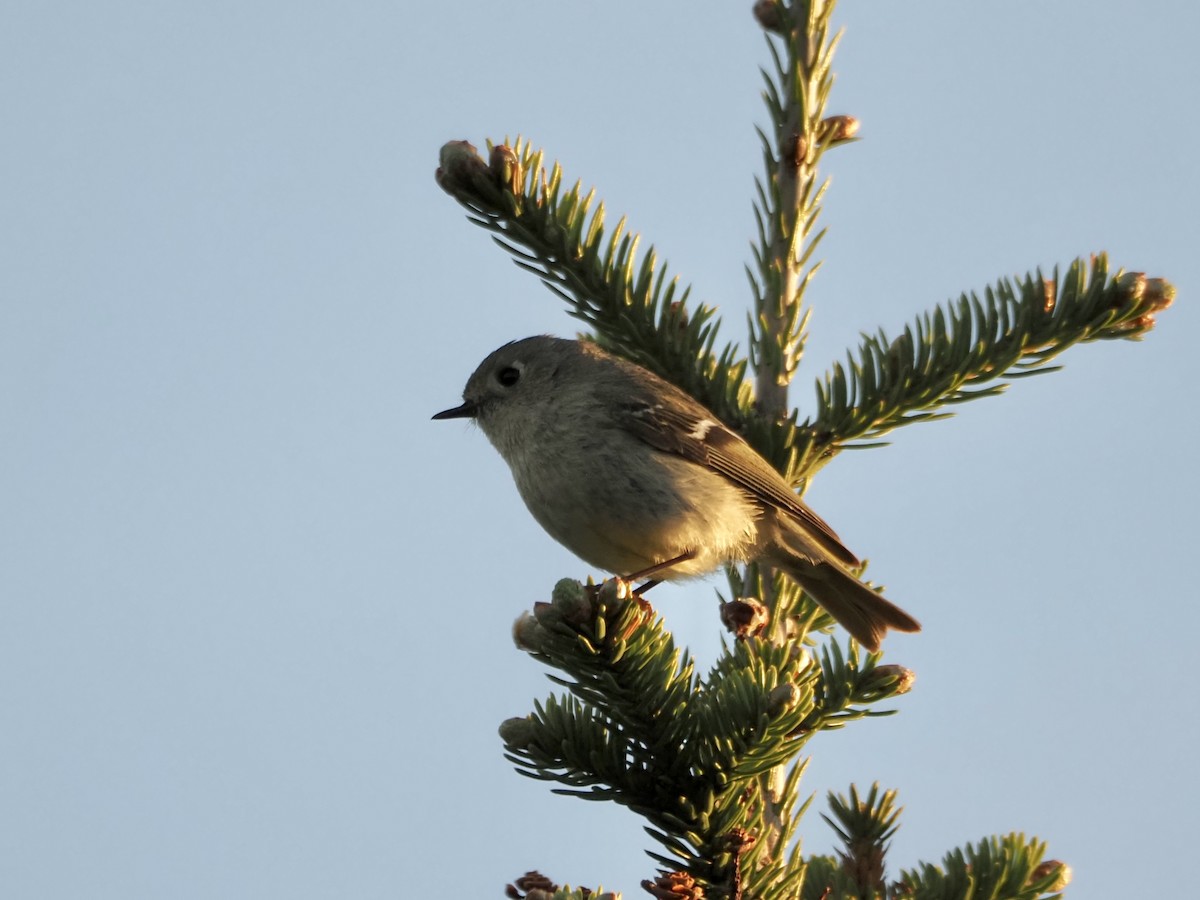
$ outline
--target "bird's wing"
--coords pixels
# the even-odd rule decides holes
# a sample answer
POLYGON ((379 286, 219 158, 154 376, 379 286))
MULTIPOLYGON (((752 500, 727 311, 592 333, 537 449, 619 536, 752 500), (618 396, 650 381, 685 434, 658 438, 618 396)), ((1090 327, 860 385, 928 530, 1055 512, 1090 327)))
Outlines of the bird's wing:
POLYGON ((622 404, 620 422, 631 433, 651 446, 709 468, 721 474, 763 503, 773 506, 795 517, 805 530, 823 539, 821 543, 846 566, 858 566, 860 562, 842 543, 831 527, 800 500, 774 468, 742 438, 724 425, 690 397, 679 394, 680 402, 659 403, 634 397, 622 404))

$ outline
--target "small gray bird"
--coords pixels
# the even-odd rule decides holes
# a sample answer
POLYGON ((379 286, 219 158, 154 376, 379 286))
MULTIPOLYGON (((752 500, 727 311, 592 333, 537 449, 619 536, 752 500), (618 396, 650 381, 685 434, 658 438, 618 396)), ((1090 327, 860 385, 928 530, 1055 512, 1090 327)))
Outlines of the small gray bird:
POLYGON ((531 513, 550 535, 589 564, 629 578, 684 579, 703 575, 726 563, 758 561, 783 569, 865 647, 875 651, 888 628, 914 633, 921 628, 917 621, 858 580, 850 570, 861 564, 830 527, 804 504, 781 476, 761 455, 688 394, 647 370, 586 342, 538 336, 507 344, 488 356, 466 382, 463 405, 435 414, 434 419, 473 418, 511 468, 518 490, 531 513))

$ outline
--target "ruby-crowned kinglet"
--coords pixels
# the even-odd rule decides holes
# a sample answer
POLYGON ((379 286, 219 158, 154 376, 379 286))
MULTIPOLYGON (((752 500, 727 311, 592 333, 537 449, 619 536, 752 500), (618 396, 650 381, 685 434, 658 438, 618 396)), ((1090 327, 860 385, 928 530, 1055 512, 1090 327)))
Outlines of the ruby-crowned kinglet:
POLYGON ((590 564, 619 575, 673 580, 701 576, 726 563, 760 561, 785 571, 864 646, 874 651, 888 628, 918 632, 920 623, 859 581, 850 570, 861 565, 831 528, 805 505, 777 471, 747 443, 688 394, 645 369, 584 342, 540 336, 509 343, 487 357, 468 380, 462 405, 436 414, 433 419, 473 418, 509 465, 519 491, 531 513, 552 537, 590 564))

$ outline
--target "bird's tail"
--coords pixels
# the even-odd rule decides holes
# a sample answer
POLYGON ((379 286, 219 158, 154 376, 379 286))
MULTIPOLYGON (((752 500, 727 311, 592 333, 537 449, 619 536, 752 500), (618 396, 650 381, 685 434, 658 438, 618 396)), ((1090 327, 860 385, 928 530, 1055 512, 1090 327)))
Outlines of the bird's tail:
POLYGON ((776 547, 772 562, 785 572, 847 630, 868 650, 880 650, 880 642, 890 627, 900 631, 920 631, 920 623, 906 612, 861 582, 812 542, 809 536, 794 532, 784 532, 785 545, 776 547))
POLYGON ((781 566, 798 584, 863 646, 872 651, 878 650, 881 640, 889 628, 906 632, 919 632, 921 625, 911 616, 834 563, 812 563, 805 559, 791 557, 781 566))
POLYGON ((763 523, 765 527, 773 527, 773 545, 766 555, 769 560, 788 574, 865 648, 876 652, 888 629, 918 633, 922 627, 913 617, 861 582, 850 570, 862 565, 828 526, 816 530, 789 517, 781 517, 763 523))

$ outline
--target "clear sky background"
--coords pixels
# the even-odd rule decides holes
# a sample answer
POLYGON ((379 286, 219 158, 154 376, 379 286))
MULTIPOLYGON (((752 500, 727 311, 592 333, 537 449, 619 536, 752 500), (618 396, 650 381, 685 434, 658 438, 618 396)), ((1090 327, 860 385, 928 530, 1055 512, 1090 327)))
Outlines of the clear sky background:
MULTIPOLYGON (((504 762, 495 727, 552 690, 539 667, 512 647, 509 625, 561 577, 588 573, 528 518, 503 464, 475 429, 428 416, 455 403, 478 359, 504 341, 536 333, 574 333, 560 302, 499 252, 432 180, 441 143, 524 133, 598 192, 726 317, 725 338, 744 342, 752 194, 764 40, 745 3, 99 3, 7 2, 0 5, 0 891, 5 898, 292 898, 493 897, 526 868, 635 897, 653 867, 639 819, 626 811, 553 796, 504 762)), ((1075 895, 1100 900, 1177 893, 1194 857, 1196 788, 1196 376, 1200 11, 1180 2, 941 3, 844 3, 833 110, 861 118, 863 141, 826 156, 831 178, 809 351, 791 399, 811 411, 814 379, 867 329, 897 330, 930 306, 1004 277, 1107 249, 1115 265, 1171 278, 1181 295, 1145 341, 1074 347, 1063 372, 1017 383, 1004 397, 968 404, 955 419, 898 431, 890 448, 842 456, 816 479, 807 497, 926 631, 888 639, 887 658, 919 674, 898 715, 816 737, 805 787, 819 796, 879 780, 907 807, 891 853, 892 873, 992 833, 1035 833, 1075 869, 1075 895)), ((706 665, 719 645, 713 580, 656 590, 655 606, 706 665)), ((813 810, 804 827, 806 851, 829 852, 834 837, 813 810)))

